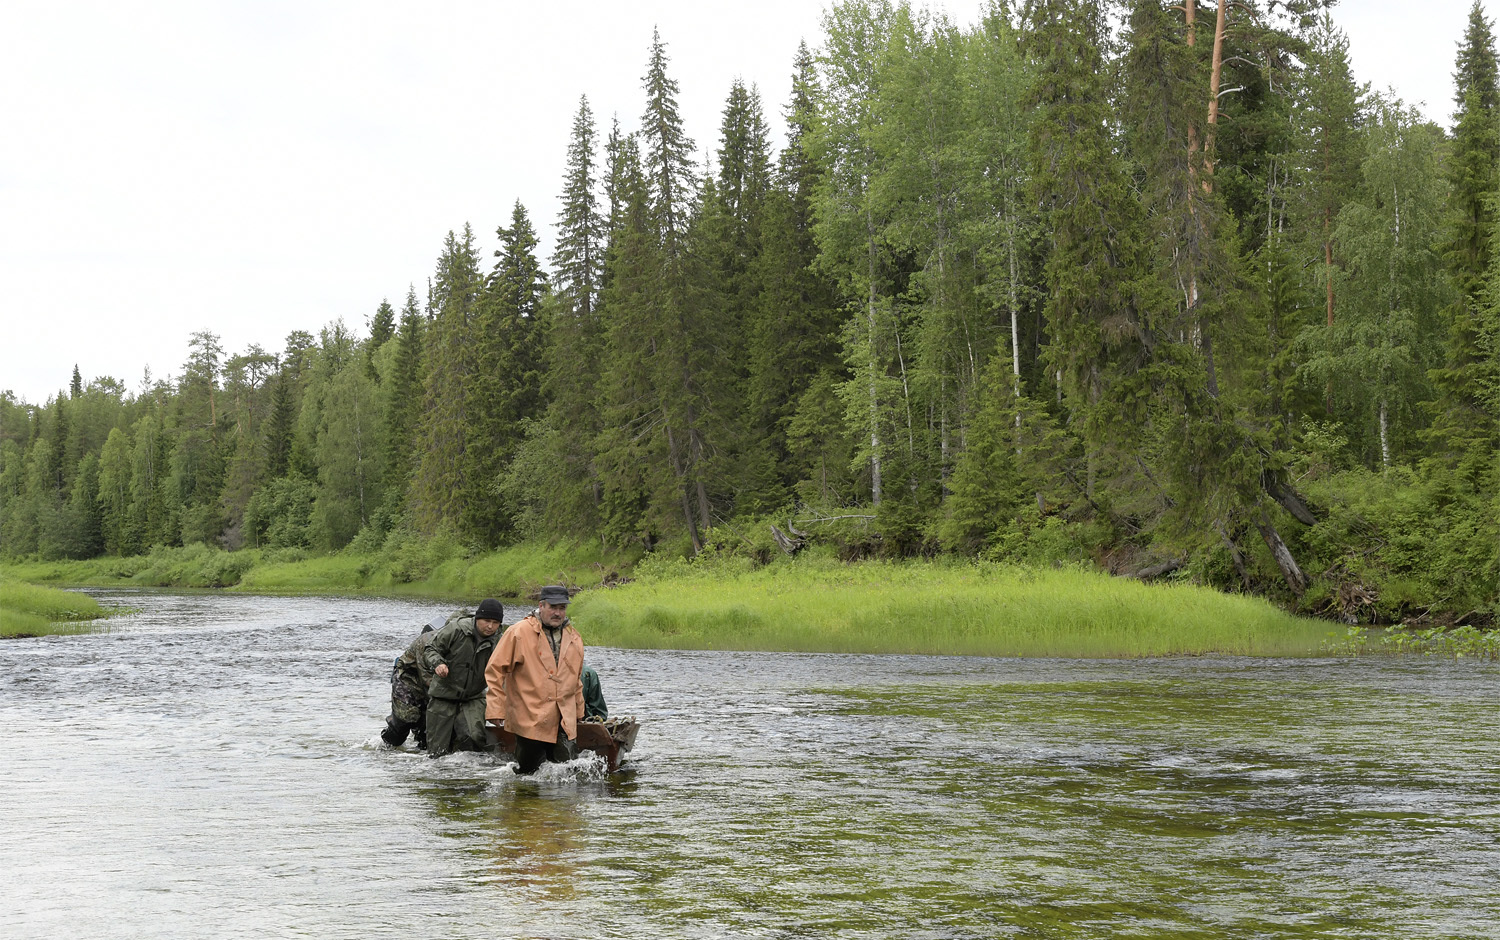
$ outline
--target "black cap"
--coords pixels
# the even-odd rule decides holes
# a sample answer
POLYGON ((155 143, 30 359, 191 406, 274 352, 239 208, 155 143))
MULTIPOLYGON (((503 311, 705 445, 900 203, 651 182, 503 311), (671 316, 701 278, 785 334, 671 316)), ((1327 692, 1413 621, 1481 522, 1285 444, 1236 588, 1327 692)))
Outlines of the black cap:
POLYGON ((568 604, 570 599, 569 593, 566 587, 559 585, 549 585, 541 588, 539 594, 540 601, 556 606, 568 604))
POLYGON ((474 616, 474 620, 491 620, 499 622, 503 621, 504 610, 502 605, 495 598, 484 599, 478 606, 474 616))

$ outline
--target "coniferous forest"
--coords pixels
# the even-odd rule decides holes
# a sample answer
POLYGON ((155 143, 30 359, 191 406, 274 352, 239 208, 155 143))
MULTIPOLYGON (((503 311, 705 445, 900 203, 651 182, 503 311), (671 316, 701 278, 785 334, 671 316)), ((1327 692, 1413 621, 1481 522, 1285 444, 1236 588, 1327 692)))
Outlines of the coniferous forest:
POLYGON ((1500 604, 1500 81, 1493 28, 1476 1, 1454 63, 1451 133, 1398 99, 1354 82, 1336 11, 1316 1, 996 0, 978 22, 962 24, 889 0, 846 0, 831 7, 818 44, 790 51, 791 100, 765 103, 752 83, 730 86, 711 145, 694 139, 680 117, 668 45, 659 36, 645 53, 640 115, 603 118, 580 100, 568 141, 556 141, 561 202, 555 250, 545 259, 526 206, 497 221, 499 250, 483 258, 470 224, 455 227, 404 297, 374 298, 364 332, 338 321, 287 336, 283 349, 226 350, 207 323, 177 375, 130 390, 117 378, 80 376, 45 404, 0 398, 0 555, 38 559, 128 556, 175 544, 370 552, 441 538, 480 551, 525 541, 586 540, 617 552, 745 552, 765 562, 804 543, 832 546, 845 558, 953 555, 1040 564, 1090 562, 1124 576, 1186 578, 1331 617, 1491 623, 1500 604), (787 146, 773 147, 767 109, 785 116, 787 146))

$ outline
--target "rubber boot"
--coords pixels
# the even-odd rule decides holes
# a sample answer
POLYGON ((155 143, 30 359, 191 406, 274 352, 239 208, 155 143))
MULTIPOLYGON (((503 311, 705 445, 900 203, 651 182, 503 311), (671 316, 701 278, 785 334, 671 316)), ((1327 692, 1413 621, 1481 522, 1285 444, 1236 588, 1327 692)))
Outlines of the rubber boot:
MULTIPOLYGON (((388 716, 386 726, 381 733, 382 740, 390 747, 400 747, 408 737, 409 726, 393 716, 388 716)), ((420 742, 425 747, 425 740, 420 742)), ((425 734, 420 737, 425 738, 425 734)))

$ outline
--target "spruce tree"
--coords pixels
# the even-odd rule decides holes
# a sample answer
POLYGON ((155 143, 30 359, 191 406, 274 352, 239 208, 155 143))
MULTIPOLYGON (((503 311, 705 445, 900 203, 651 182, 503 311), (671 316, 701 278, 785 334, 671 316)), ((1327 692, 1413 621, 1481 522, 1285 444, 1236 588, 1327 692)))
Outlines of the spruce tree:
POLYGON ((467 467, 465 473, 470 489, 465 499, 462 529, 480 544, 495 546, 513 533, 516 508, 503 498, 500 486, 505 469, 515 457, 524 433, 523 421, 537 417, 541 411, 542 353, 543 328, 539 320, 547 281, 535 253, 539 242, 523 204, 516 202, 509 225, 496 231, 502 247, 495 252, 497 261, 478 304, 474 325, 475 370, 469 396, 467 467))
POLYGON ((449 231, 433 282, 432 299, 436 315, 431 327, 423 407, 416 425, 418 456, 409 496, 409 508, 418 530, 429 535, 443 528, 460 531, 471 492, 468 475, 470 439, 471 397, 478 369, 474 347, 474 321, 482 283, 472 229, 466 224, 461 237, 449 231))
POLYGON ((562 196, 562 208, 557 221, 557 242, 552 258, 554 291, 565 308, 582 318, 591 319, 600 293, 606 243, 605 221, 600 216, 598 202, 599 177, 596 158, 596 139, 593 117, 587 99, 583 96, 574 119, 567 154, 562 196))
POLYGON ((603 428, 599 397, 601 367, 604 361, 604 326, 600 306, 611 235, 623 210, 619 207, 621 138, 617 121, 611 132, 603 174, 595 158, 596 141, 592 118, 585 98, 574 121, 563 183, 563 209, 559 217, 550 315, 545 317, 543 395, 548 403, 544 419, 530 423, 524 452, 508 478, 511 500, 539 531, 562 532, 583 536, 598 532, 601 494, 597 463, 598 438, 603 428), (610 205, 608 219, 601 214, 597 197, 602 176, 610 205))
MULTIPOLYGON (((795 59, 791 97, 783 109, 788 128, 788 146, 781 152, 759 223, 759 251, 750 271, 757 292, 747 311, 745 334, 747 370, 746 403, 750 438, 743 503, 751 512, 775 509, 800 481, 817 481, 807 492, 823 497, 842 490, 848 473, 843 464, 831 472, 822 445, 802 452, 808 459, 795 458, 788 436, 794 416, 808 389, 822 376, 829 392, 843 378, 838 335, 844 316, 834 282, 815 263, 818 253, 814 234, 813 201, 822 166, 809 150, 815 130, 819 92, 814 58, 803 42, 795 59)), ((805 400, 811 410, 800 426, 825 428, 820 420, 828 402, 805 400)), ((847 434, 825 435, 825 444, 847 443, 847 434)))
POLYGON ((1458 106, 1448 162, 1450 183, 1448 235, 1444 243, 1444 256, 1457 298, 1448 311, 1446 362, 1430 375, 1439 392, 1433 429, 1435 439, 1470 482, 1489 479, 1496 471, 1493 465, 1497 438, 1495 407, 1491 399, 1495 372, 1496 307, 1492 297, 1498 296, 1495 211, 1500 147, 1496 55, 1492 25, 1475 0, 1457 60, 1455 99, 1458 106))
POLYGON ((667 73, 668 58, 658 30, 654 30, 646 76, 642 79, 647 101, 640 132, 644 150, 644 169, 648 187, 651 218, 666 257, 673 260, 680 254, 689 221, 695 209, 697 195, 693 165, 694 142, 686 135, 677 104, 679 85, 667 73))
POLYGON ((399 330, 395 337, 398 347, 391 379, 387 384, 384 403, 386 464, 389 485, 386 492, 398 502, 404 495, 406 482, 414 465, 413 431, 420 411, 424 376, 425 317, 419 308, 414 286, 410 286, 401 314, 399 330))

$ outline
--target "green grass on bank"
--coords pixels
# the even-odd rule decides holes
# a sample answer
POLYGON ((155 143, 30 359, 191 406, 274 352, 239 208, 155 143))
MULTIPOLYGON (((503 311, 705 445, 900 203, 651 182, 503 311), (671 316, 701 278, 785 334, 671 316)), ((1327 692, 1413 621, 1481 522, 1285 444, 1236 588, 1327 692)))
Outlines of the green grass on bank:
POLYGON ((1133 657, 1207 654, 1294 655, 1315 653, 1330 631, 1327 623, 1294 617, 1261 600, 1189 585, 1149 585, 1083 569, 1029 569, 976 564, 929 562, 843 564, 812 557, 753 570, 729 564, 712 567, 667 565, 629 585, 580 595, 573 614, 589 642, 622 647, 1085 657, 1133 657))
MULTIPOLYGON (((979 655, 1124 657, 1209 654, 1292 655, 1317 651, 1330 634, 1328 623, 1294 617, 1264 601, 1185 584, 1144 584, 1085 569, 1033 569, 953 561, 844 564, 828 555, 808 554, 757 568, 744 558, 705 558, 696 563, 653 557, 637 566, 638 581, 617 588, 584 590, 573 611, 589 643, 624 647, 957 654, 979 655)), ((136 558, 10 565, 0 570, 13 579, 70 584, 229 588, 237 592, 412 595, 468 604, 487 596, 524 597, 544 583, 565 582, 591 589, 611 572, 627 573, 626 561, 590 547, 530 544, 468 558, 455 548, 426 545, 396 552, 310 556, 300 550, 223 552, 200 546, 161 550, 136 558)))
POLYGON ((525 544, 469 557, 458 544, 437 541, 401 545, 377 553, 316 555, 300 549, 223 551, 200 544, 175 548, 158 548, 149 555, 76 561, 25 562, 0 565, 0 572, 16 580, 72 586, 222 588, 249 593, 285 593, 408 595, 464 600, 528 595, 542 584, 563 582, 585 587, 599 584, 606 576, 628 572, 632 557, 607 554, 599 546, 561 543, 555 545, 525 544))
POLYGON ((0 579, 0 636, 35 635, 77 631, 81 622, 105 617, 107 613, 92 597, 79 593, 4 579, 0 579))

